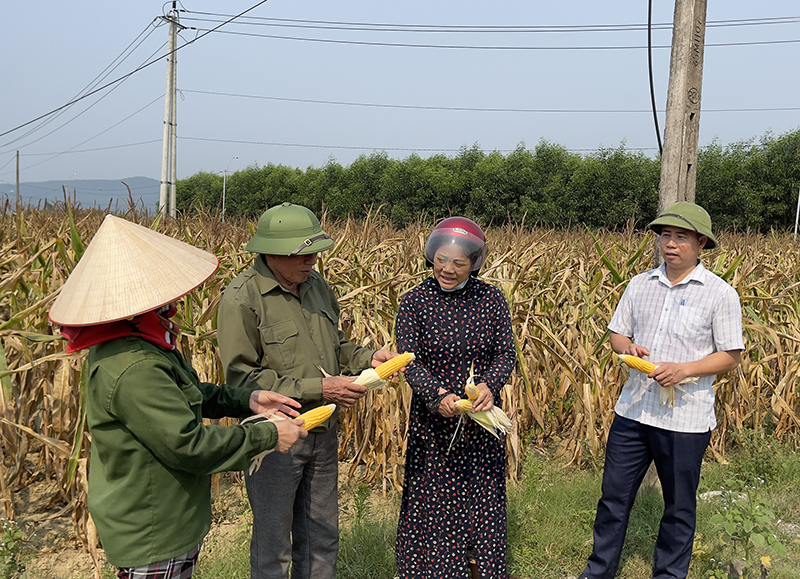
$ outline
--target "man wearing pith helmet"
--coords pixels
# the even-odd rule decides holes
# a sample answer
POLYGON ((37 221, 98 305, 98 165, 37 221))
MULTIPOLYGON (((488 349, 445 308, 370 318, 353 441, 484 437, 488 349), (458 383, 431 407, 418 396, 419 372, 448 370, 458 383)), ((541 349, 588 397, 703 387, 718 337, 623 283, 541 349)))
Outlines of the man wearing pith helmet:
POLYGON ((615 408, 615 416, 607 442, 602 491, 594 526, 594 548, 580 579, 612 579, 616 574, 633 500, 650 463, 654 461, 661 484, 665 506, 655 547, 652 574, 653 579, 686 578, 690 564, 696 517, 696 495, 703 455, 716 425, 713 384, 715 376, 737 367, 743 347, 740 301, 735 290, 722 279, 705 269, 699 257, 701 250, 717 247, 708 213, 695 203, 679 202, 669 205, 649 226, 657 235, 664 264, 631 279, 609 324, 611 348, 617 353, 641 357, 653 362, 657 368, 648 374, 632 369, 615 408))
MULTIPOLYGON (((303 206, 287 203, 268 209, 259 220, 256 233, 245 248, 257 254, 252 266, 236 277, 223 294, 218 315, 218 341, 228 384, 268 389, 302 402, 302 412, 330 402, 348 408, 365 395, 366 389, 342 374, 353 375, 368 367, 375 367, 395 355, 385 349, 377 351, 351 343, 339 328, 339 306, 331 288, 314 268, 319 253, 335 245, 312 211, 303 206), (332 377, 324 377, 321 368, 332 377)), ((244 476, 254 519, 251 543, 251 578, 256 579, 287 578, 290 562, 293 579, 334 579, 338 547, 338 446, 335 413, 327 422, 314 430, 287 455, 269 454, 258 471, 244 476)))

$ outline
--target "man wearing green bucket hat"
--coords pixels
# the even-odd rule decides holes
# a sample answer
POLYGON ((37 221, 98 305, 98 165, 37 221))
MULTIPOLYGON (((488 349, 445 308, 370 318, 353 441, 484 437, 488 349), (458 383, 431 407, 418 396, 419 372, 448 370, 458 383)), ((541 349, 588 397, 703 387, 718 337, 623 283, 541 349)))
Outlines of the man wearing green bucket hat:
POLYGON ((669 205, 648 227, 659 235, 659 246, 664 262, 660 267, 635 276, 628 285, 609 324, 611 348, 618 354, 649 358, 656 368, 648 373, 632 369, 615 408, 615 417, 608 436, 601 498, 595 515, 593 551, 579 579, 611 579, 616 575, 630 512, 638 489, 651 462, 655 463, 662 488, 665 506, 655 546, 652 574, 653 579, 684 579, 687 575, 692 552, 696 515, 696 495, 703 455, 716 425, 713 384, 715 376, 737 367, 743 345, 740 302, 736 291, 722 279, 705 269, 699 258, 700 250, 717 247, 708 213, 695 203, 679 202, 669 205))
MULTIPOLYGON (((373 350, 351 343, 339 328, 339 306, 332 290, 318 272, 314 271, 318 253, 331 248, 334 244, 312 211, 302 206, 287 203, 268 209, 259 220, 256 233, 244 248, 258 254, 253 265, 238 276, 225 290, 218 312, 218 342, 228 384, 274 391, 302 402, 301 413, 329 402, 348 408, 365 395, 367 389, 342 374, 356 374, 367 367, 374 367, 396 355, 386 350, 373 350), (332 376, 323 377, 320 367, 332 376)), ((253 516, 253 535, 251 541, 251 579, 287 578, 291 561, 293 579, 334 579, 338 547, 338 442, 335 428, 338 412, 326 422, 310 432, 305 444, 298 444, 290 455, 267 454, 259 471, 244 474, 253 516)))

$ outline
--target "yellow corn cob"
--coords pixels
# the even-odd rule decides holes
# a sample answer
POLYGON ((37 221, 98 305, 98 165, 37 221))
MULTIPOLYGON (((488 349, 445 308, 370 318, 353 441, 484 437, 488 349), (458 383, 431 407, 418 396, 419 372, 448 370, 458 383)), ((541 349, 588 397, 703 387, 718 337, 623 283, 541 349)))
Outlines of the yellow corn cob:
POLYGON ((622 354, 618 354, 619 359, 630 367, 646 374, 649 374, 656 369, 656 365, 641 358, 635 356, 622 354))
POLYGON ((501 436, 506 434, 512 429, 512 423, 505 413, 499 407, 494 406, 488 411, 483 411, 473 412, 473 405, 471 400, 459 399, 454 404, 457 411, 468 416, 497 438, 501 440, 501 436))
MULTIPOLYGON (((669 404, 670 407, 674 407, 676 394, 675 393, 675 388, 685 393, 687 391, 679 385, 682 384, 697 382, 697 377, 690 377, 683 380, 676 386, 661 387, 660 394, 660 401, 661 405, 665 405, 669 404)), ((647 361, 635 356, 622 354, 618 354, 619 359, 624 363, 630 367, 638 370, 646 374, 653 372, 657 367, 654 363, 647 361)))
POLYGON ((313 409, 301 414, 298 418, 304 419, 303 428, 308 431, 318 426, 327 420, 332 415, 336 408, 336 404, 328 404, 313 409))
POLYGON ((398 371, 406 366, 415 359, 414 353, 405 353, 394 357, 388 361, 381 364, 376 368, 369 368, 362 371, 360 375, 356 378, 355 383, 364 386, 369 390, 380 388, 386 384, 386 379, 398 371))
MULTIPOLYGON (((308 431, 320 425, 332 415, 336 408, 336 404, 327 404, 308 411, 298 416, 304 420, 302 427, 308 431)), ((269 454, 273 452, 274 448, 260 453, 252 458, 250 464, 248 472, 251 475, 259 470, 264 458, 269 454)), ((273 416, 268 420, 273 422, 285 419, 278 416, 273 416)), ((264 414, 251 417, 242 421, 244 423, 258 417, 265 416, 264 414)))
POLYGON ((468 396, 469 400, 473 401, 477 399, 480 393, 479 388, 472 383, 468 382, 465 387, 465 391, 467 396, 468 396))
POLYGON ((379 365, 375 370, 381 380, 385 380, 412 362, 415 358, 415 354, 407 351, 406 353, 400 354, 379 365))

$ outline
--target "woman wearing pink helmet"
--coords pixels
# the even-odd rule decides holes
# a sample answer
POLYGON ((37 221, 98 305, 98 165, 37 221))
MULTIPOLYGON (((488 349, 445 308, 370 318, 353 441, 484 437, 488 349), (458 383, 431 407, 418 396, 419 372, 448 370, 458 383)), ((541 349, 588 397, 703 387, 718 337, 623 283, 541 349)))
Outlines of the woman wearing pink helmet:
POLYGON ((502 579, 506 577, 506 531, 505 440, 498 439, 471 420, 460 420, 453 404, 460 398, 466 398, 465 385, 472 369, 480 394, 473 404, 475 410, 488 410, 500 402, 500 392, 514 368, 515 350, 508 306, 500 290, 476 277, 487 256, 487 247, 484 234, 476 223, 464 217, 451 217, 440 222, 431 232, 425 245, 425 257, 434 274, 402 297, 397 317, 396 332, 398 350, 415 352, 415 364, 407 368, 406 379, 413 389, 407 448, 404 488, 396 544, 397 571, 400 578, 463 578, 471 571, 473 577, 502 579))

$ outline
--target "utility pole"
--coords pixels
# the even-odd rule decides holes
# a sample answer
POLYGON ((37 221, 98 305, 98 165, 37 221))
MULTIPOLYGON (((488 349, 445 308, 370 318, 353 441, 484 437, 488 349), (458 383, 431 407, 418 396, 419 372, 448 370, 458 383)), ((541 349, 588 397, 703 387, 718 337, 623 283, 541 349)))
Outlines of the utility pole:
MULTIPOLYGON (((171 11, 163 19, 167 21, 169 26, 167 66, 167 78, 165 98, 165 110, 163 130, 161 177, 160 185, 159 212, 167 213, 168 194, 171 189, 174 196, 174 187, 176 162, 175 155, 175 122, 176 101, 175 97, 176 89, 176 45, 178 21, 177 2, 173 1, 171 11)), ((175 217, 174 203, 170 203, 170 216, 175 217)))
POLYGON ((173 84, 174 90, 172 100, 172 114, 171 137, 171 153, 170 157, 171 163, 170 194, 170 216, 176 218, 176 193, 177 171, 177 100, 176 96, 177 86, 177 52, 173 54, 173 84))
POLYGON ((15 210, 18 216, 19 215, 20 199, 20 192, 19 187, 20 189, 19 172, 19 152, 17 149, 16 154, 16 178, 15 191, 16 195, 15 202, 15 210))
POLYGON ((666 115, 664 147, 662 155, 659 194, 659 213, 671 203, 679 201, 694 202, 696 181, 705 30, 706 26, 706 0, 676 0, 674 16, 666 115))

